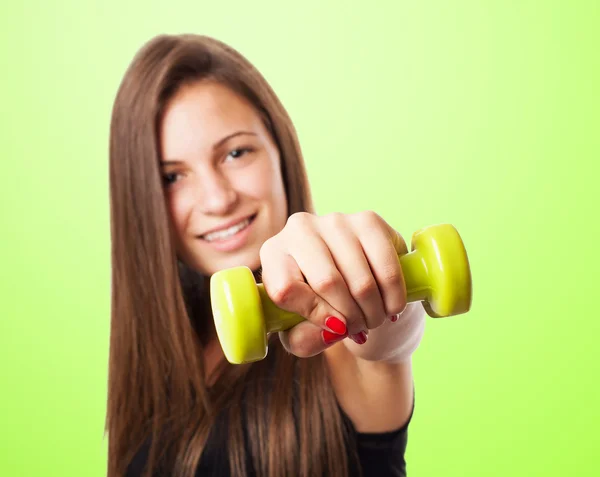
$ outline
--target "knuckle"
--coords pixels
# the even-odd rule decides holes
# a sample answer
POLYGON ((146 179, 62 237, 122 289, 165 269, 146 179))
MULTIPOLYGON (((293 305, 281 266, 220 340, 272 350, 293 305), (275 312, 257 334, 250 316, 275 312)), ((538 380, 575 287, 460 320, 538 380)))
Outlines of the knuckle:
POLYGON ((276 286, 271 285, 268 290, 271 300, 277 305, 281 308, 286 308, 287 304, 291 302, 292 297, 294 293, 295 283, 291 282, 286 282, 275 285, 276 286))
POLYGON ((399 263, 390 263, 390 264, 383 266, 379 272, 381 280, 383 284, 388 285, 396 286, 402 284, 402 274, 399 263))
POLYGON ((395 315, 402 313, 406 309, 407 305, 406 295, 404 292, 399 298, 386 302, 386 315, 390 316, 395 315))
POLYGON ((358 279, 355 279, 350 287, 351 294, 358 298, 364 298, 369 296, 376 292, 378 288, 376 283, 372 276, 366 276, 358 279))
POLYGON ((339 212, 331 212, 325 216, 325 219, 334 226, 342 226, 345 222, 346 220, 345 215, 339 212))
POLYGON ((259 252, 260 259, 264 261, 265 258, 273 247, 273 241, 274 243, 273 237, 269 237, 271 238, 266 239, 260 247, 259 252))
POLYGON ((315 296, 311 302, 306 305, 306 310, 303 315, 309 320, 314 320, 312 319, 319 320, 319 314, 321 307, 321 302, 319 298, 315 296))
POLYGON ((288 218, 287 223, 291 228, 302 228, 306 227, 309 223, 311 216, 308 212, 295 212, 288 218))
POLYGON ((313 282, 312 288, 319 294, 325 294, 332 291, 334 289, 340 284, 340 278, 339 274, 333 273, 329 273, 312 281, 313 282))
POLYGON ((357 214, 358 219, 363 223, 372 225, 375 224, 380 224, 381 222, 381 217, 375 211, 371 210, 364 210, 366 211, 362 211, 357 214))

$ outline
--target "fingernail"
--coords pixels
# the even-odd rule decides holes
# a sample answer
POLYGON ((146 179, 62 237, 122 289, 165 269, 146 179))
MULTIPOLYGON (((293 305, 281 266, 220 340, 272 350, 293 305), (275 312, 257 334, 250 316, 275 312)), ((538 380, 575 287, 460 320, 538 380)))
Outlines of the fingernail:
POLYGON ((350 335, 350 338, 358 344, 364 344, 367 340, 367 334, 363 331, 360 332, 360 333, 352 335, 350 335))
POLYGON ((333 316, 329 316, 325 322, 326 326, 333 332, 339 335, 344 335, 347 331, 346 325, 339 319, 333 316))
POLYGON ((390 317, 390 321, 392 322, 396 322, 399 318, 399 314, 395 314, 397 315, 393 315, 390 317))
POLYGON ((327 330, 323 330, 322 333, 323 340, 326 345, 329 345, 334 343, 340 341, 346 337, 345 333, 341 335, 339 334, 333 333, 327 330))

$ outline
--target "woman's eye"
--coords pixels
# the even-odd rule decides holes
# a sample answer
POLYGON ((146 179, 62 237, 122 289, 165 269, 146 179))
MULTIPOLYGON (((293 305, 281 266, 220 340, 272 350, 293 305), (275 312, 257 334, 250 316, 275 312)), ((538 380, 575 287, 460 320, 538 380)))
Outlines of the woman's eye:
POLYGON ((169 173, 171 174, 167 174, 163 175, 163 181, 165 185, 169 185, 173 183, 178 179, 179 175, 180 174, 174 173, 169 173))
POLYGON ((231 151, 228 156, 233 158, 236 159, 241 157, 247 153, 251 152, 253 150, 250 148, 238 148, 231 151))

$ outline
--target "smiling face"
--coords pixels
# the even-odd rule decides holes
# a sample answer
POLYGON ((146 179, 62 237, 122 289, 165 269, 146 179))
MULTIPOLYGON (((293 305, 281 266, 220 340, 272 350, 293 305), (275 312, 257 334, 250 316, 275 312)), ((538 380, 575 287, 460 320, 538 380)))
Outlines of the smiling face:
POLYGON ((197 82, 182 88, 167 105, 161 124, 160 133, 162 174, 178 256, 192 268, 208 276, 224 268, 245 265, 255 270, 260 266, 259 251, 265 240, 279 232, 284 226, 287 219, 287 203, 281 172, 279 151, 259 115, 249 102, 225 86, 212 82, 197 82))

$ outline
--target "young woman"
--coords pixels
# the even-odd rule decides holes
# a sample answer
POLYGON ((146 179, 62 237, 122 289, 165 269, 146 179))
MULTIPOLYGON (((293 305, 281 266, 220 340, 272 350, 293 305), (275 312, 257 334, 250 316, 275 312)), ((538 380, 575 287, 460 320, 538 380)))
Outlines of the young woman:
POLYGON ((110 136, 110 183, 112 251, 112 308, 107 429, 109 441, 108 476, 216 476, 305 477, 406 476, 404 455, 414 402, 411 356, 422 338, 425 314, 421 304, 406 304, 406 292, 397 254, 406 252, 405 240, 374 212, 315 216, 300 146, 290 117, 264 78, 241 54, 216 39, 197 35, 161 35, 150 40, 137 54, 124 77, 115 100, 110 136), (208 292, 209 277, 218 270, 240 265, 250 266, 277 306, 304 316, 306 321, 285 332, 270 336, 269 352, 265 360, 240 366, 227 363, 215 334, 208 292))

